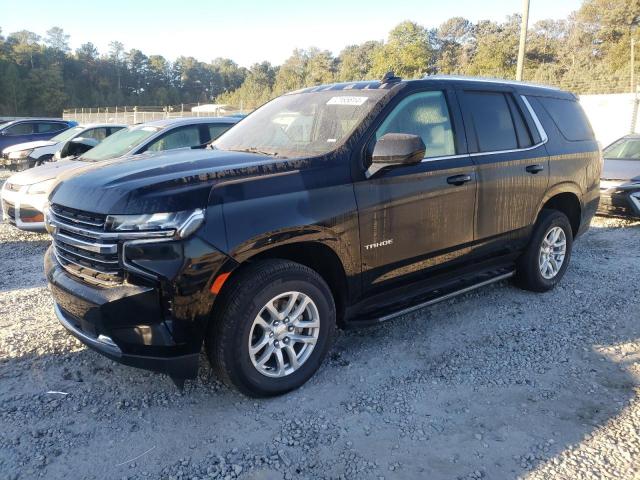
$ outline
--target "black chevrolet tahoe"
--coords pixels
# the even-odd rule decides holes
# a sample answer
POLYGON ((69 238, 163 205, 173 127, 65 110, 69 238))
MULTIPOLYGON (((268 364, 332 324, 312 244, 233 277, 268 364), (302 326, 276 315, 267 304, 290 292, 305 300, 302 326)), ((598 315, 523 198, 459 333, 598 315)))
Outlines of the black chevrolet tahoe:
POLYGON ((567 270, 574 240, 587 229, 598 204, 601 155, 588 122, 574 95, 559 90, 520 83, 437 76, 407 82, 388 73, 383 80, 317 86, 286 94, 262 106, 205 149, 190 149, 89 164, 59 183, 51 193, 45 221, 54 240, 44 259, 46 274, 60 322, 86 345, 121 363, 168 374, 179 385, 196 376, 202 346, 219 377, 250 396, 278 395, 303 385, 319 367, 331 345, 335 329, 377 323, 511 276, 521 287, 541 293, 555 287, 567 270))

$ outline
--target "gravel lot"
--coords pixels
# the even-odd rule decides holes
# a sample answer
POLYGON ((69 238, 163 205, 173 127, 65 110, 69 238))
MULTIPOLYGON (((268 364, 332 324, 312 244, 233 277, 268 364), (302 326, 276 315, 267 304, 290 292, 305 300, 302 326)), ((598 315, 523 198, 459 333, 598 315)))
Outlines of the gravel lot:
POLYGON ((640 478, 640 282, 640 223, 597 218, 592 229, 577 243, 571 266, 560 288, 545 294, 530 294, 503 282, 373 328, 340 333, 326 364, 304 388, 280 398, 256 401, 224 388, 212 375, 203 356, 200 376, 180 393, 166 377, 118 365, 83 347, 56 322, 42 271, 42 256, 49 242, 45 235, 23 233, 0 223, 0 479, 33 478, 245 478, 249 479, 332 478, 492 478, 640 478))

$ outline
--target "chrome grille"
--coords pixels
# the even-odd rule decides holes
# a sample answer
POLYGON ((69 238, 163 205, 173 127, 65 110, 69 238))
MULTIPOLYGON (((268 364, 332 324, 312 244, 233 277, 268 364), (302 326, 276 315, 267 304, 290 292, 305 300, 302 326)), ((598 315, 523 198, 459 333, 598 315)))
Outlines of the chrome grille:
POLYGON ((70 273, 92 283, 110 285, 122 283, 124 276, 118 256, 118 244, 116 239, 104 229, 106 216, 82 211, 52 204, 49 211, 49 221, 54 228, 53 237, 54 253, 59 263, 70 273))

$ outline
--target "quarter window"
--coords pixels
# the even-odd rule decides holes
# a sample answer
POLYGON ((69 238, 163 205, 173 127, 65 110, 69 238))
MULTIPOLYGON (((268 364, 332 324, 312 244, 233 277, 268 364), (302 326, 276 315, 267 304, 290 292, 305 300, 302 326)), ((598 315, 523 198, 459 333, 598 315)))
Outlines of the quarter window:
POLYGON ((554 98, 538 97, 539 101, 551 117, 563 136, 570 141, 576 141, 593 140, 593 135, 591 127, 582 109, 577 101, 560 99, 554 98))
POLYGON ((413 94, 403 99, 387 117, 376 132, 376 140, 388 133, 401 133, 417 135, 421 137, 426 147, 425 158, 451 155, 455 154, 453 130, 444 92, 439 91, 430 91, 413 94))

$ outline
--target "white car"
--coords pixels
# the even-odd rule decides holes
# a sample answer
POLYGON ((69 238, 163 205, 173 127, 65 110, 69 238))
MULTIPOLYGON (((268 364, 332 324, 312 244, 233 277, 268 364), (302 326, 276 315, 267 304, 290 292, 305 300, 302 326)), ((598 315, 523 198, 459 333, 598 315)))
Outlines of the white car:
POLYGON ((19 171, 41 165, 52 160, 54 156, 67 141, 77 137, 90 138, 100 141, 127 126, 120 124, 88 124, 90 125, 76 126, 64 131, 48 140, 33 141, 18 144, 5 148, 2 152, 2 163, 6 169, 19 171))
MULTIPOLYGON (((129 157, 168 150, 201 146, 214 140, 241 119, 236 117, 217 117, 213 118, 199 117, 161 120, 128 127, 116 133, 78 157, 70 156, 66 159, 46 163, 42 166, 15 174, 8 178, 0 192, 3 218, 10 223, 23 230, 45 232, 43 211, 47 203, 48 194, 57 183, 62 174, 83 168, 94 162, 124 157, 129 157)), ((82 135, 61 144, 60 148, 82 138, 86 140, 86 136, 82 135)))

